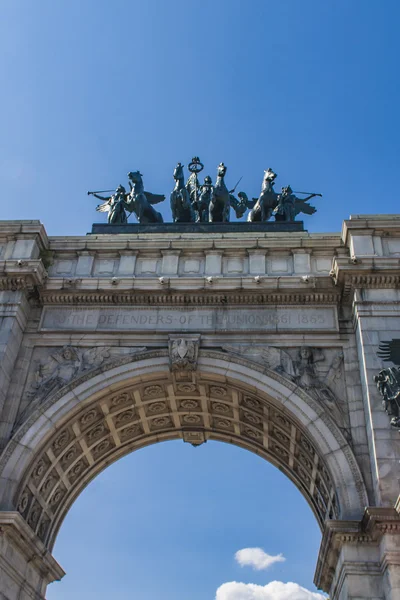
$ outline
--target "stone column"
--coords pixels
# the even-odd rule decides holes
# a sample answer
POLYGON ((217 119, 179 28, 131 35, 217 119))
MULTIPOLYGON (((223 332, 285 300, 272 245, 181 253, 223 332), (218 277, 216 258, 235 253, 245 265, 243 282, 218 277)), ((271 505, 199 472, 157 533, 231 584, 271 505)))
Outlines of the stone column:
POLYGON ((0 512, 0 599, 5 600, 45 600, 46 587, 50 583, 63 577, 65 573, 36 535, 26 523, 18 512, 0 512))

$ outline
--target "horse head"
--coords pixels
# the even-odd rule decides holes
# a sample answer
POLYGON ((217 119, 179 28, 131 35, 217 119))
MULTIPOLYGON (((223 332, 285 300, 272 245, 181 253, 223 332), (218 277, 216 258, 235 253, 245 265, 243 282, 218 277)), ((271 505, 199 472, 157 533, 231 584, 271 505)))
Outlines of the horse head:
POLYGON ((183 169, 184 167, 185 166, 180 163, 178 163, 175 168, 174 170, 173 177, 175 181, 178 181, 184 179, 184 174, 183 169))
POLYGON ((264 178, 263 183, 265 184, 270 183, 272 186, 277 176, 277 174, 270 168, 267 169, 269 170, 265 170, 264 173, 264 178))
POLYGON ((220 163, 218 166, 217 173, 218 177, 224 178, 225 174, 226 174, 227 168, 224 164, 225 163, 220 163))
POLYGON ((130 172, 128 173, 128 177, 132 184, 142 184, 143 182, 142 177, 144 176, 139 172, 141 171, 133 171, 135 172, 130 172))

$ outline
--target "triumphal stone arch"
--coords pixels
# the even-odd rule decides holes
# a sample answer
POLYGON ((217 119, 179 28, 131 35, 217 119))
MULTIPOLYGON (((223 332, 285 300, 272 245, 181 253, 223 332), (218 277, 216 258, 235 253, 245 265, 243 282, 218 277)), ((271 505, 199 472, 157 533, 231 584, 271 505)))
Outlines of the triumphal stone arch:
POLYGON ((96 474, 118 458, 144 445, 178 438, 197 446, 213 439, 235 444, 263 456, 288 476, 307 499, 323 533, 314 582, 334 600, 396 600, 400 599, 399 415, 397 399, 400 387, 397 357, 400 337, 400 215, 358 215, 344 222, 341 234, 308 234, 298 223, 287 223, 283 229, 269 223, 209 223, 179 227, 179 223, 155 226, 103 225, 84 237, 49 237, 39 221, 0 221, 0 597, 6 600, 43 599, 47 585, 65 574, 51 554, 60 525, 73 501, 96 474))

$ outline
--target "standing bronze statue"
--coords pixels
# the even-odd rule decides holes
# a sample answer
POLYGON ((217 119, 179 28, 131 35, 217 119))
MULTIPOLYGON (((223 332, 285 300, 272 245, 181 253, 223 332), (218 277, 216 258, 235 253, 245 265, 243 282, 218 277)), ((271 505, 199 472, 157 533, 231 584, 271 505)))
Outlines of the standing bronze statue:
POLYGON ((287 222, 294 221, 297 214, 302 213, 311 215, 316 212, 316 208, 313 206, 308 204, 307 201, 313 197, 317 196, 321 196, 321 194, 312 193, 303 199, 296 197, 289 184, 288 186, 282 188, 281 194, 278 195, 277 201, 277 205, 273 212, 276 221, 281 222, 287 222))
POLYGON ((209 222, 209 207, 211 199, 213 193, 213 189, 212 180, 210 176, 205 176, 203 185, 201 185, 199 198, 197 204, 197 212, 198 216, 197 221, 202 223, 209 222))
POLYGON ((121 225, 127 223, 127 218, 125 210, 126 206, 126 200, 128 195, 124 186, 120 185, 116 189, 115 193, 110 196, 105 197, 95 192, 88 192, 88 195, 92 195, 97 198, 106 201, 96 207, 97 212, 108 212, 108 224, 121 225))

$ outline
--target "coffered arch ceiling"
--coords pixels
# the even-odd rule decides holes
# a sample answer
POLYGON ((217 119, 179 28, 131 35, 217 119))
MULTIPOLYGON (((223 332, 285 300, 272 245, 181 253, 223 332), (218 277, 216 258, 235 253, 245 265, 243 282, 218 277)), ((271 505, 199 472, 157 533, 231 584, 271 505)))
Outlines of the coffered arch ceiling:
POLYGON ((210 439, 228 442, 255 452, 276 466, 292 480, 306 498, 321 528, 326 519, 349 518, 361 514, 367 500, 364 484, 351 448, 322 408, 303 392, 276 374, 268 373, 252 364, 219 352, 200 352, 198 371, 181 376, 169 370, 166 351, 144 353, 133 361, 94 373, 59 393, 21 427, 11 442, 0 467, 3 477, 13 478, 15 484, 9 500, 48 547, 52 548, 60 525, 70 506, 89 481, 112 462, 134 450, 153 443, 180 438, 197 446, 210 439))

